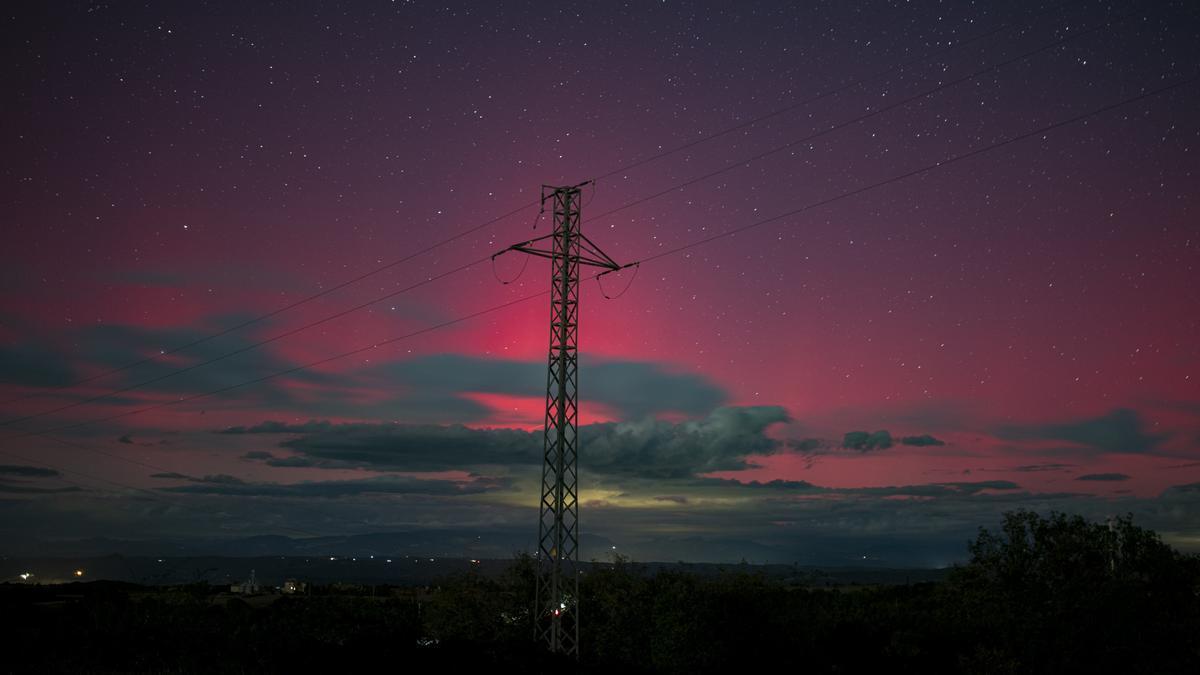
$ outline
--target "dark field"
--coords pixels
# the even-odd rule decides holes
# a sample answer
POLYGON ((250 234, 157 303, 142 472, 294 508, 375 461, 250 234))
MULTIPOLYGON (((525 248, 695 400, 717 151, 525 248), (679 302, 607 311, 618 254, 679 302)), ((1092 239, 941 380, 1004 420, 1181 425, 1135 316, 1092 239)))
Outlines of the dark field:
POLYGON ((494 574, 468 569, 426 585, 321 584, 299 595, 264 594, 241 596, 205 582, 168 586, 148 586, 116 582, 0 586, 0 607, 7 624, 0 639, 8 672, 354 672, 384 668, 406 672, 473 667, 516 669, 526 672, 601 671, 682 673, 723 672, 766 663, 804 672, 1021 673, 1195 673, 1200 657, 1200 562, 1166 546, 1153 534, 1122 520, 1115 529, 1061 516, 1045 520, 1031 514, 1011 514, 1000 533, 983 533, 971 546, 971 561, 937 582, 830 586, 827 581, 766 574, 749 566, 724 569, 649 568, 623 561, 592 566, 581 579, 582 661, 578 664, 556 660, 531 643, 534 568, 530 558, 518 559, 494 574))

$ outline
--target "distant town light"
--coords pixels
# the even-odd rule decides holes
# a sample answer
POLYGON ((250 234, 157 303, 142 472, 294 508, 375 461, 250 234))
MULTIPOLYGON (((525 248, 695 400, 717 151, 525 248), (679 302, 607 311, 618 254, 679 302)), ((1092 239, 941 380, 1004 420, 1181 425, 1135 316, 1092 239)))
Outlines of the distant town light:
POLYGON ((24 572, 26 573, 22 573, 18 576, 23 580, 27 580, 33 576, 35 576, 33 574, 29 572, 24 572))
POLYGON ((76 569, 73 573, 75 577, 82 577, 84 574, 84 570, 80 569, 76 569))

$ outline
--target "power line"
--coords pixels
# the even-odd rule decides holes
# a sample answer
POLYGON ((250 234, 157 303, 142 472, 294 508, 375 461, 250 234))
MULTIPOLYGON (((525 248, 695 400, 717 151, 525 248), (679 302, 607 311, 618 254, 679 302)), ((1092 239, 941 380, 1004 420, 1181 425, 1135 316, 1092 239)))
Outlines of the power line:
POLYGON ((194 394, 105 417, 73 423, 44 430, 27 432, 9 437, 5 440, 14 440, 64 431, 103 422, 110 421, 208 397, 309 369, 334 361, 375 349, 379 347, 415 337, 503 309, 548 294, 544 292, 526 296, 465 315, 409 333, 373 343, 369 345, 249 380, 205 392, 194 394))
MULTIPOLYGON (((623 205, 588 219, 597 220, 744 166, 787 149, 803 144, 880 115, 1004 67, 1024 60, 1067 43, 1108 28, 1132 16, 1133 12, 1071 35, 941 84, 933 88, 815 133, 773 148, 623 205)), ((417 283, 216 357, 134 384, 105 393, 65 404, 58 407, 0 422, 0 427, 35 419, 95 402, 207 366, 312 328, 462 271, 482 262, 495 261, 493 256, 470 262, 417 283)), ((408 260, 486 226, 485 224, 463 232, 404 259, 408 260)), ((194 346, 235 330, 235 328, 192 342, 189 346, 194 346)), ((399 261, 357 278, 360 280, 403 261, 399 261)), ((317 297, 350 284, 351 280, 313 297, 317 297)), ((241 325, 245 326, 261 319, 254 319, 241 325)), ((185 346, 163 354, 178 352, 185 346)), ((153 359, 148 357, 138 363, 144 363, 153 359)), ((114 373, 127 368, 120 368, 109 372, 114 373)), ((304 304, 304 300, 292 305, 304 304)))
POLYGON ((168 373, 99 395, 66 404, 55 408, 0 422, 1 427, 38 418, 109 398, 115 395, 128 392, 181 374, 195 370, 274 342, 342 317, 369 306, 397 296, 467 269, 472 266, 487 261, 486 257, 465 264, 384 295, 256 342, 235 350, 192 365, 177 369, 168 373))
MULTIPOLYGON (((1091 111, 966 153, 961 154, 882 181, 848 191, 843 193, 776 216, 730 230, 643 258, 640 262, 648 262, 681 252, 722 238, 727 237, 823 206, 896 182, 1010 145, 1017 142, 1084 120, 1144 99, 1159 95, 1196 82, 1199 78, 1195 76, 1189 78, 1091 111)), ((213 395, 313 367, 381 346, 455 324, 466 320, 545 295, 544 292, 520 298, 500 305, 467 315, 411 333, 377 343, 372 345, 235 385, 124 413, 109 417, 25 435, 45 435, 52 440, 74 447, 83 448, 121 460, 160 470, 166 471, 166 469, 59 439, 48 434, 52 432, 119 418, 213 395)), ((55 470, 109 483, 127 489, 145 493, 153 498, 178 507, 202 511, 184 503, 163 499, 157 492, 94 476, 77 471, 66 470, 7 451, 0 451, 0 454, 47 467, 55 470)), ((417 285, 422 285, 469 267, 480 261, 476 261, 424 281, 417 285)), ((233 331, 236 327, 223 332, 189 344, 166 353, 171 353, 233 331)), ((320 323, 390 297, 385 296, 337 315, 323 319, 320 323)), ((289 530, 311 536, 322 536, 305 530, 283 526, 273 526, 277 529, 289 530)), ((314 298, 369 276, 373 272, 319 294, 314 298)), ((259 318, 265 318, 287 310, 290 306, 259 318)), ((284 334, 271 339, 280 339, 284 334)), ((197 365, 186 370, 201 367, 197 365)), ((254 320, 243 325, 250 325, 254 320)), ((142 363, 153 359, 145 359, 142 363)))
MULTIPOLYGON (((723 232, 657 253, 625 266, 635 265, 645 262, 650 262, 734 235, 814 209, 888 185, 951 165, 1007 146, 1052 131, 1090 119, 1124 106, 1172 91, 1200 81, 1200 73, 1193 76, 1168 85, 1161 86, 1124 99, 1057 122, 973 150, 938 161, 902 174, 851 190, 793 210, 723 232)), ((346 352, 264 376, 202 393, 183 396, 178 399, 140 408, 106 417, 88 420, 41 431, 32 431, 17 437, 44 436, 58 432, 132 416, 165 407, 205 398, 287 375, 345 358, 413 337, 424 334, 510 307, 546 295, 546 291, 531 294, 477 311, 406 334, 397 336, 346 352)), ((57 468, 1 449, 0 454, 25 461, 29 461, 51 468, 57 468)), ((117 483, 101 478, 95 478, 136 490, 145 490, 117 483)), ((595 279, 601 274, 594 274, 584 281, 595 279)), ((110 455, 117 459, 128 460, 117 455, 110 455)), ((64 442, 59 438, 51 437, 60 442, 64 442)), ((72 472, 79 474, 86 477, 84 473, 72 472)))
POLYGON ((929 97, 951 87, 976 79, 988 73, 1027 59, 1067 43, 1109 28, 1137 14, 1131 12, 1086 30, 1078 32, 1019 55, 991 65, 956 79, 948 81, 928 90, 901 100, 807 136, 770 149, 750 157, 729 164, 721 168, 627 203, 593 217, 589 220, 598 220, 681 189, 704 181, 783 151, 812 141, 921 99, 929 97))
POLYGON ((958 155, 954 156, 893 177, 839 194, 775 216, 729 230, 648 256, 629 265, 652 261, 712 242, 727 237, 854 196, 977 156, 1102 114, 1124 106, 1192 84, 1200 80, 1199 74, 1175 83, 1151 90, 1113 104, 1109 104, 1085 113, 958 155))
MULTIPOLYGON (((1105 113, 1200 81, 1200 75, 1194 75, 1169 85, 1149 90, 1139 94, 980 148, 874 183, 762 220, 741 226, 652 255, 621 267, 628 267, 668 256, 826 205, 965 160, 1105 113)), ((40 431, 27 432, 10 439, 45 435, 135 415, 212 396, 305 370, 454 325, 547 295, 544 291, 528 295, 429 326, 422 329, 318 360, 210 391, 194 394, 109 416, 69 424, 40 431)), ((588 281, 601 275, 595 274, 583 280, 588 281)))
MULTIPOLYGON (((383 265, 363 274, 264 314, 174 348, 159 353, 67 384, 50 387, 50 391, 73 388, 86 383, 128 370, 155 360, 159 357, 173 354, 237 331, 296 308, 407 262, 507 218, 538 204, 534 201, 523 205, 399 259, 383 265)), ((2 401, 0 406, 46 394, 46 389, 2 401)), ((5 421, 0 426, 24 419, 5 421)))
MULTIPOLYGON (((238 324, 148 357, 64 384, 46 388, 1 401, 0 406, 45 395, 50 392, 69 389, 140 366, 164 356, 174 354, 261 322, 323 297, 423 255, 487 227, 538 204, 533 200, 501 215, 479 224, 397 260, 385 264, 365 273, 261 315, 249 319, 238 324)), ((843 92, 870 81, 884 77, 916 63, 934 58, 1008 30, 1017 25, 1083 1, 1069 0, 1045 10, 1034 13, 1019 22, 1014 21, 1002 24, 991 30, 921 57, 916 57, 884 70, 876 72, 844 85, 737 125, 719 131, 641 160, 622 166, 596 178, 605 178, 634 169, 736 131, 748 128, 759 123, 843 92)), ((29 418, 24 417, 0 423, 0 427, 29 418)), ((601 217, 634 205, 628 204, 616 210, 605 213, 601 217)), ((665 191, 669 192, 688 185, 684 184, 665 191)))
POLYGON ((1082 2, 1084 0, 1068 0, 1052 7, 1033 13, 1019 21, 1011 21, 1000 25, 986 32, 953 44, 941 50, 908 60, 840 86, 742 123, 716 132, 644 159, 636 161, 596 177, 596 179, 608 178, 620 173, 633 169, 712 140, 752 126, 854 88, 858 86, 902 70, 910 66, 951 52, 971 44, 1006 31, 1018 25, 1022 25, 1036 18, 1082 2))

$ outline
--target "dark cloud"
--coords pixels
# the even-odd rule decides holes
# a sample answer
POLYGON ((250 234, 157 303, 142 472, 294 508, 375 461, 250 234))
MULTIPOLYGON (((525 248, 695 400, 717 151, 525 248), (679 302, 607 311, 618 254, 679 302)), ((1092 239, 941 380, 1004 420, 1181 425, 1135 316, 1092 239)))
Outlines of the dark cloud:
POLYGON ((512 489, 511 481, 500 478, 477 477, 467 481, 458 481, 434 479, 423 479, 406 476, 387 476, 356 480, 318 481, 292 484, 270 483, 248 483, 235 479, 231 481, 225 476, 208 476, 192 484, 159 489, 164 492, 245 497, 312 498, 338 498, 362 495, 403 494, 438 496, 464 495, 512 489))
POLYGON ((1061 463, 1043 463, 1039 464, 1023 465, 1013 467, 1007 470, 1017 472, 1043 472, 1066 471, 1074 467, 1076 465, 1061 463))
POLYGON ((946 482, 916 485, 875 487, 847 488, 836 490, 842 493, 874 496, 881 497, 902 496, 932 498, 946 497, 973 496, 988 490, 997 491, 1012 491, 1021 489, 1019 485, 1010 481, 1000 480, 990 480, 988 481, 958 482, 946 482))
MULTIPOLYGON (((724 389, 707 377, 693 373, 665 371, 661 365, 647 362, 615 361, 599 361, 591 364, 585 361, 584 366, 588 368, 586 385, 589 398, 604 404, 620 412, 625 419, 634 419, 662 412, 676 412, 691 415, 705 414, 726 403, 728 396, 724 389)), ((545 364, 538 361, 539 386, 538 393, 541 393, 545 364)))
POLYGON ((1098 473, 1094 474, 1079 475, 1075 480, 1084 481, 1125 481, 1131 478, 1129 475, 1118 473, 1098 473))
POLYGON ((921 447, 932 446, 944 446, 945 442, 928 434, 924 434, 916 436, 907 436, 901 438, 901 444, 911 446, 921 447))
POLYGON ((23 494, 52 494, 82 492, 82 488, 75 486, 52 488, 48 488, 0 482, 0 493, 23 494))
MULTIPOLYGON (((182 328, 144 327, 113 324, 86 325, 70 333, 69 343, 76 346, 68 353, 56 353, 40 349, 8 346, 0 347, 0 380, 29 386, 52 387, 72 381, 75 377, 63 364, 77 364, 87 370, 118 370, 107 384, 114 390, 138 386, 136 391, 104 398, 102 402, 109 405, 136 405, 157 394, 185 395, 228 387, 295 367, 295 363, 283 358, 275 352, 253 347, 254 338, 248 335, 228 334, 196 345, 172 355, 170 360, 145 360, 148 352, 167 350, 195 342, 214 331, 244 322, 248 317, 239 314, 199 320, 194 327, 182 328), (172 377, 179 369, 195 367, 183 376, 172 377), (121 369, 134 361, 141 364, 135 369, 121 369)), ((293 408, 336 401, 335 389, 346 385, 345 379, 337 375, 301 369, 281 379, 261 383, 243 390, 239 396, 239 407, 293 408), (330 391, 314 401, 311 397, 297 397, 288 386, 289 381, 307 384, 309 392, 330 391)), ((88 394, 74 393, 78 400, 89 398, 88 394)))
POLYGON ((803 453, 810 453, 826 448, 841 448, 857 450, 863 452, 886 449, 892 447, 897 441, 903 445, 920 447, 929 446, 944 446, 945 442, 928 434, 913 436, 906 436, 899 439, 894 438, 889 431, 881 430, 873 433, 862 431, 853 431, 845 434, 841 443, 815 438, 793 439, 786 442, 788 448, 803 453))
POLYGON ((943 446, 945 442, 928 434, 913 436, 908 436, 897 439, 887 430, 880 430, 875 432, 857 431, 846 432, 840 444, 835 441, 827 441, 817 438, 794 439, 787 441, 787 447, 802 453, 810 453, 826 448, 838 448, 849 449, 865 452, 887 449, 893 447, 897 442, 904 445, 921 447, 926 446, 943 446))
MULTIPOLYGON (((371 371, 393 386, 397 382, 418 393, 421 398, 453 411, 463 406, 478 407, 478 403, 462 397, 463 392, 472 392, 537 397, 545 394, 545 362, 490 359, 460 355, 444 354, 416 358, 382 365, 371 371)), ((586 391, 590 400, 614 409, 625 419, 634 419, 665 412, 676 412, 692 415, 705 414, 727 401, 727 393, 710 379, 693 373, 672 373, 658 364, 646 362, 598 360, 585 362, 580 366, 587 371, 586 391)), ((460 414, 449 419, 470 419, 467 415, 460 414)))
POLYGON ((166 479, 185 480, 194 483, 221 485, 245 485, 244 481, 236 477, 225 474, 207 475, 200 477, 196 477, 176 472, 153 473, 149 477, 159 479, 166 479))
POLYGON ((1003 491, 1012 490, 1018 490, 1021 486, 1011 481, 1003 480, 991 480, 987 481, 959 482, 940 483, 939 485, 949 487, 956 490, 970 494, 974 494, 984 490, 999 490, 1003 491))
POLYGON ((1018 490, 1021 486, 1010 481, 1001 480, 966 482, 947 482, 902 486, 835 488, 818 486, 806 481, 783 480, 779 479, 763 482, 756 481, 742 482, 735 479, 713 479, 698 480, 698 485, 808 491, 826 494, 856 495, 878 497, 909 496, 931 498, 957 496, 972 496, 987 490, 1006 491, 1018 490))
POLYGON ((30 387, 60 387, 74 382, 78 377, 75 370, 68 365, 68 361, 61 354, 57 354, 41 346, 29 343, 0 344, 0 380, 6 384, 30 387))
MULTIPOLYGON (((255 337, 231 332, 216 339, 199 341, 210 333, 248 320, 245 315, 210 316, 185 329, 108 324, 90 325, 73 330, 69 342, 78 348, 67 355, 36 346, 0 346, 0 380, 30 387, 50 387, 70 382, 76 376, 64 364, 77 364, 90 370, 118 369, 110 385, 115 390, 137 386, 135 391, 103 399, 106 405, 137 405, 163 394, 179 396, 219 390, 259 379, 253 386, 238 390, 238 407, 346 416, 440 423, 474 422, 488 418, 494 410, 468 394, 480 393, 539 397, 545 394, 545 361, 514 361, 454 355, 423 356, 392 363, 372 362, 338 374, 302 369, 275 350, 255 347, 255 337), (172 355, 171 359, 145 361, 146 354, 200 341, 195 345, 172 355), (142 362, 138 369, 120 369, 132 362, 142 362)), ((724 404, 728 397, 724 389, 705 376, 687 372, 674 372, 660 364, 640 361, 598 360, 586 362, 588 399, 611 409, 623 420, 667 413, 701 416, 724 404)), ((219 408, 230 405, 219 398, 204 405, 219 408)), ((78 401, 88 396, 75 393, 78 401)))
POLYGON ((1146 433, 1144 420, 1133 409, 1119 408, 1101 417, 1059 424, 1019 426, 1008 426, 997 430, 997 436, 1014 440, 1049 440, 1070 442, 1103 452, 1124 452, 1129 453, 1152 452, 1160 446, 1167 436, 1146 433))
POLYGON ((133 444, 134 442, 131 435, 127 434, 117 438, 118 442, 125 444, 133 444))
POLYGON ((0 465, 0 476, 40 477, 55 477, 61 475, 57 470, 41 467, 18 465, 0 465))
MULTIPOLYGON (((294 367, 295 363, 284 359, 272 350, 254 347, 254 336, 232 333, 196 345, 173 355, 170 361, 148 361, 135 370, 121 371, 119 385, 126 386, 152 381, 144 390, 151 392, 191 393, 227 387, 294 367), (181 368, 193 367, 209 361, 213 363, 188 371, 186 376, 168 377, 181 368)), ((90 326, 80 330, 79 343, 87 346, 88 352, 81 355, 89 361, 110 368, 119 368, 129 363, 144 360, 147 348, 170 350, 182 345, 196 342, 215 330, 242 323, 250 317, 242 315, 211 316, 195 327, 179 328, 146 327, 112 324, 90 326)), ((278 381, 249 388, 240 397, 245 404, 298 404, 302 402, 291 394, 283 382, 278 381)), ((305 370, 289 374, 288 379, 315 385, 345 385, 330 374, 305 370)))
MULTIPOLYGON (((366 467, 379 470, 418 471, 466 470, 475 467, 536 465, 542 461, 542 433, 515 429, 477 429, 459 425, 340 424, 312 421, 295 425, 273 422, 224 430, 228 433, 263 433, 296 434, 279 445, 293 452, 293 456, 264 458, 268 465, 282 467, 348 468, 366 467)), ((580 461, 587 471, 601 474, 658 478, 684 478, 703 473, 747 468, 746 456, 776 452, 781 443, 765 435, 768 426, 789 420, 785 409, 776 406, 719 408, 701 420, 678 422, 644 419, 639 421, 591 424, 581 428, 579 434, 586 451, 580 461)))
POLYGON ((819 449, 825 445, 824 440, 817 438, 807 438, 803 439, 793 439, 786 442, 789 448, 802 453, 812 452, 819 449))
MULTIPOLYGON (((875 564, 898 566, 943 566, 966 557, 965 545, 980 525, 995 526, 1004 512, 1016 508, 1069 510, 1100 521, 1114 510, 1114 500, 1086 494, 1032 494, 1007 481, 865 488, 823 488, 796 481, 791 485, 768 482, 753 487, 688 479, 666 486, 655 480, 621 480, 630 487, 606 504, 589 503, 582 558, 602 557, 614 546, 639 560, 767 561, 835 566, 852 563, 869 553, 875 564), (625 499, 642 501, 638 507, 621 501, 625 499), (672 497, 687 498, 686 507, 672 497)), ((402 532, 370 552, 411 550, 441 555, 477 551, 476 536, 503 535, 493 546, 501 556, 536 546, 536 531, 528 532, 537 495, 498 492, 474 494, 448 490, 446 486, 406 492, 403 485, 360 487, 285 485, 228 485, 186 482, 183 491, 167 490, 171 502, 195 508, 179 508, 155 499, 117 499, 89 492, 30 499, 21 494, 1 503, 0 534, 8 544, 18 536, 30 541, 51 531, 56 538, 91 538, 101 531, 128 539, 162 538, 182 542, 211 541, 216 527, 223 538, 278 533, 283 525, 331 535, 360 535, 369 541, 402 532), (430 538, 448 522, 458 530, 444 548, 430 538)), ((1161 499, 1121 498, 1119 512, 1131 511, 1171 543, 1192 541, 1200 508, 1200 484, 1167 491, 1161 499)), ((230 548, 234 555, 243 555, 247 548, 230 548)))
POLYGON ((248 426, 239 426, 229 427, 218 432, 222 434, 310 434, 327 432, 336 427, 331 422, 311 420, 305 423, 295 424, 268 420, 256 425, 248 426))
POLYGON ((890 448, 893 444, 893 439, 889 431, 883 430, 872 433, 861 431, 848 432, 844 435, 842 447, 865 452, 890 448))
POLYGON ((202 477, 193 479, 195 482, 202 483, 222 485, 240 485, 245 484, 243 480, 227 474, 216 474, 214 475, 206 475, 202 477))
POLYGON ((415 425, 354 423, 334 425, 321 422, 311 422, 293 427, 268 423, 273 433, 300 433, 298 437, 283 441, 279 445, 297 454, 293 457, 274 457, 267 460, 268 465, 290 467, 345 468, 362 467, 385 470, 416 471, 440 471, 485 466, 531 465, 541 461, 541 434, 515 429, 474 429, 459 425, 415 425))
POLYGON ((338 468, 338 463, 334 461, 312 459, 301 456, 292 456, 288 457, 271 457, 264 462, 269 466, 285 468, 338 468))
POLYGON ((744 482, 733 479, 704 479, 698 483, 702 485, 773 489, 780 490, 812 490, 829 491, 830 489, 816 486, 806 481, 798 481, 778 479, 762 482, 756 480, 744 482))
POLYGON ((656 501, 674 503, 679 504, 689 504, 689 498, 681 495, 664 495, 662 496, 656 496, 652 498, 656 501))
POLYGON ((740 483, 735 480, 728 480, 724 485, 739 485, 745 488, 766 488, 782 490, 807 490, 823 494, 868 497, 921 497, 928 498, 976 496, 987 490, 1002 491, 1020 490, 1021 486, 1008 480, 977 480, 973 482, 938 483, 926 483, 918 485, 885 485, 878 488, 826 488, 801 480, 772 480, 766 483, 740 483))
POLYGON ((789 421, 786 411, 777 406, 719 408, 702 420, 675 423, 649 419, 640 421, 589 425, 579 432, 586 446, 586 456, 582 461, 588 470, 610 475, 619 475, 666 479, 685 478, 698 474, 749 468, 746 456, 774 453, 782 444, 764 434, 772 424, 789 421))
POLYGON ((272 453, 265 451, 248 451, 242 455, 242 459, 253 460, 268 460, 273 458, 272 453))

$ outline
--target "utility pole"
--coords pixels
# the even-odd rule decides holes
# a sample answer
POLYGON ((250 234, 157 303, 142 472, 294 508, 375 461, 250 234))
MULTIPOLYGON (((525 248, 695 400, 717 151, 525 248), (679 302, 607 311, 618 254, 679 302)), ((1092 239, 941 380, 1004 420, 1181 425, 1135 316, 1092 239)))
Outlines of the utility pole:
POLYGON ((623 268, 580 232, 580 191, 590 181, 567 187, 542 186, 542 208, 551 200, 554 228, 552 233, 511 246, 494 255, 492 259, 510 250, 551 259, 551 331, 548 361, 545 426, 539 525, 538 572, 535 603, 535 637, 553 651, 579 658, 578 482, 577 459, 579 454, 577 381, 578 364, 579 269, 581 265, 603 268, 602 274, 623 268), (541 248, 546 240, 550 240, 550 249, 541 248))

